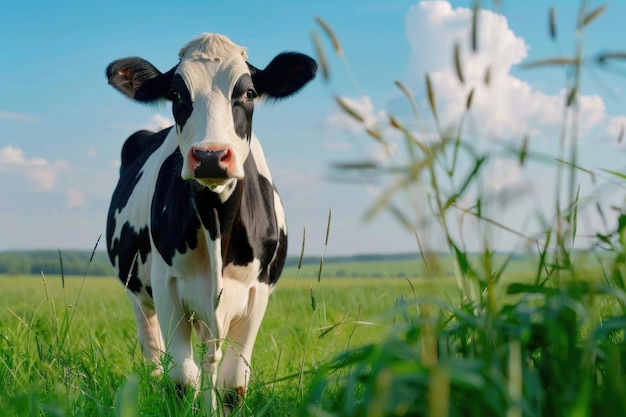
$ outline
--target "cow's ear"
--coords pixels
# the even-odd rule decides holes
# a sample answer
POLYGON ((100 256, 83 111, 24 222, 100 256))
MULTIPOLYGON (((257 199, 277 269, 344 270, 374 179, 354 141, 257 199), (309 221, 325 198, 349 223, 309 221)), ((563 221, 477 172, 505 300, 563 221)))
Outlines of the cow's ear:
POLYGON ((269 99, 281 99, 289 96, 300 90, 303 86, 314 78, 317 71, 317 64, 315 60, 308 56, 303 54, 291 52, 285 52, 276 56, 268 65, 265 69, 260 70, 249 64, 253 83, 258 94, 269 99))
POLYGON ((109 84, 130 98, 139 101, 146 102, 150 102, 166 98, 171 86, 172 79, 176 66, 166 73, 162 73, 150 63, 142 58, 131 57, 117 60, 108 65, 106 70, 106 74, 109 84))

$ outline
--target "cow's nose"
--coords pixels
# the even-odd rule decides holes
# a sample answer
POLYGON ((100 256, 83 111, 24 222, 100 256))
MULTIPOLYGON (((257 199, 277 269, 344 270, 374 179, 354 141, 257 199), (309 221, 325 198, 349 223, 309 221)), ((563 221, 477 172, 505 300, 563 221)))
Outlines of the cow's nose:
POLYGON ((228 178, 230 173, 234 159, 233 155, 233 151, 229 146, 216 148, 214 147, 208 148, 194 147, 190 150, 189 161, 190 167, 193 172, 195 177, 200 179, 205 178, 228 178))

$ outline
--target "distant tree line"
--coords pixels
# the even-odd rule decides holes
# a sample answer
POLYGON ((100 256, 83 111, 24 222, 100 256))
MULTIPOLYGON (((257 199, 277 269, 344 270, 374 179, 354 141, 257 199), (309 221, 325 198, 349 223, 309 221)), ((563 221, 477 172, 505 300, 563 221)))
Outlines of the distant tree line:
POLYGON ((18 275, 21 274, 39 274, 41 273, 53 275, 77 275, 104 276, 112 276, 114 272, 106 253, 102 251, 96 251, 93 255, 93 260, 91 251, 78 251, 72 250, 68 251, 43 250, 39 251, 12 251, 0 252, 0 274, 18 275))
MULTIPOLYGON (((105 251, 96 251, 91 259, 92 251, 69 250, 65 251, 51 250, 36 250, 34 251, 10 251, 0 252, 0 274, 16 275, 21 274, 37 274, 41 273, 55 275, 80 275, 103 276, 111 276, 115 274, 105 251)), ((325 264, 329 264, 345 262, 352 262, 394 260, 413 259, 420 255, 414 253, 407 253, 403 254, 372 254, 348 256, 334 256, 328 257, 324 260, 325 264)), ((315 256, 307 256, 302 259, 302 265, 319 265, 320 258, 315 256)), ((288 256, 285 267, 297 266, 300 260, 298 256, 288 256)))
MULTIPOLYGON (((383 261, 393 261, 417 259, 420 257, 419 253, 413 252, 406 253, 374 254, 363 254, 339 256, 329 256, 324 259, 324 264, 352 262, 383 261)), ((318 265, 320 262, 320 256, 303 256, 301 263, 303 265, 318 265)), ((289 256, 286 260, 285 266, 290 267, 297 266, 300 262, 300 258, 296 256, 289 256)))

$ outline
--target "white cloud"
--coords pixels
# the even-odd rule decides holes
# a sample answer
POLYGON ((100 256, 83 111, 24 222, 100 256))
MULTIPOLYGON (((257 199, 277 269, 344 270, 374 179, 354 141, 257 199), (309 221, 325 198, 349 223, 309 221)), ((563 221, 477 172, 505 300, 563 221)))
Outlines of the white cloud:
POLYGON ((43 159, 36 158, 27 160, 23 154, 23 150, 19 148, 11 146, 6 146, 0 150, 0 164, 25 166, 23 165, 34 166, 45 166, 49 163, 43 159))
MULTIPOLYGON (((523 61, 527 56, 528 45, 510 29, 506 17, 487 10, 481 10, 478 15, 477 52, 472 52, 471 43, 472 11, 464 7, 454 8, 446 1, 423 1, 410 8, 406 18, 406 34, 411 47, 409 63, 406 73, 407 85, 416 92, 418 97, 425 97, 423 82, 425 74, 429 74, 434 86, 437 105, 443 127, 458 124, 466 106, 467 97, 472 87, 474 91, 469 127, 471 135, 504 138, 518 138, 526 134, 535 135, 557 134, 562 123, 566 92, 552 95, 536 90, 528 83, 510 74, 512 68, 523 61), (460 82, 454 63, 453 52, 456 44, 460 46, 460 61, 465 83, 460 82), (491 76, 488 86, 484 81, 487 70, 491 76)), ((601 97, 581 95, 579 99, 579 124, 582 135, 602 123, 605 118, 605 106, 601 97)))
MULTIPOLYGON (((604 135, 604 139, 616 143, 619 138, 625 134, 626 126, 626 116, 617 116, 609 119, 604 135)), ((624 142, 623 137, 621 142, 624 142)))
POLYGON ((29 180, 34 186, 37 191, 47 191, 52 189, 55 183, 58 173, 69 169, 69 164, 61 160, 51 163, 42 158, 26 158, 23 153, 22 149, 10 145, 0 149, 0 173, 11 173, 23 176, 29 180))
POLYGON ((72 208, 83 206, 86 204, 85 198, 82 192, 72 188, 66 190, 66 195, 68 199, 67 203, 67 207, 72 208))
POLYGON ((0 120, 6 120, 24 123, 36 123, 41 120, 39 117, 27 114, 21 113, 12 112, 0 110, 0 120))
POLYGON ((514 159, 497 158, 490 161, 487 167, 486 175, 484 176, 485 182, 490 188, 496 191, 499 191, 505 188, 518 184, 521 179, 521 168, 518 161, 514 159))
POLYGON ((149 130, 158 131, 162 130, 173 125, 174 123, 169 117, 159 114, 155 114, 152 118, 150 122, 148 123, 146 128, 149 130))
POLYGON ((482 78, 487 67, 492 67, 492 77, 508 73, 513 65, 520 63, 527 55, 528 48, 523 39, 517 37, 509 27, 505 17, 487 10, 480 10, 479 15, 479 24, 477 34, 478 52, 471 52, 470 41, 472 13, 470 9, 461 7, 453 9, 448 1, 423 1, 410 8, 405 20, 406 34, 412 50, 409 63, 409 72, 417 75, 451 69, 453 61, 453 48, 456 42, 461 44, 463 67, 469 78, 482 78))
POLYGON ((92 146, 87 149, 87 156, 90 157, 95 157, 97 154, 96 148, 93 146, 92 146))
POLYGON ((34 185, 38 191, 47 191, 52 189, 54 185, 57 178, 57 173, 54 169, 50 168, 44 169, 38 169, 26 172, 25 175, 34 185))

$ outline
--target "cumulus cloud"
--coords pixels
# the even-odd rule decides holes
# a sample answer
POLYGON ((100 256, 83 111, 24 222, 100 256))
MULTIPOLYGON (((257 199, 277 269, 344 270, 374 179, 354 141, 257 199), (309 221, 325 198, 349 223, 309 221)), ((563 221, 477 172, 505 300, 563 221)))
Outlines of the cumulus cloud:
POLYGON ((67 207, 72 208, 83 206, 87 203, 83 194, 83 193, 75 189, 71 188, 66 190, 66 195, 68 199, 67 202, 67 207))
MULTIPOLYGON (((552 95, 535 89, 527 82, 511 75, 511 69, 527 57, 528 44, 511 30, 506 17, 488 10, 480 10, 478 15, 477 52, 472 51, 471 44, 472 10, 463 7, 453 8, 448 1, 423 1, 411 7, 406 17, 406 35, 411 48, 408 66, 406 72, 406 82, 419 98, 425 96, 423 82, 425 74, 429 74, 433 84, 441 121, 444 127, 457 124, 464 112, 468 94, 474 88, 471 116, 473 129, 472 134, 502 138, 516 138, 526 134, 535 135, 555 134, 562 123, 566 92, 552 95), (460 47, 460 61, 465 83, 461 83, 454 65, 453 52, 456 44, 460 47), (485 75, 489 71, 489 84, 485 83, 485 75)), ((582 135, 598 125, 605 119, 605 106, 601 97, 581 95, 579 99, 580 107, 579 120, 582 135)))
POLYGON ((39 158, 29 159, 28 160, 24 157, 22 149, 16 147, 10 146, 6 146, 0 150, 0 163, 4 165, 21 166, 29 165, 30 166, 43 166, 47 165, 47 161, 39 158))
POLYGON ((33 184, 38 191, 47 191, 53 188, 59 172, 67 170, 70 166, 67 162, 59 160, 51 163, 42 158, 26 158, 23 153, 22 149, 12 146, 6 146, 0 150, 0 173, 12 173, 24 176, 33 184))

